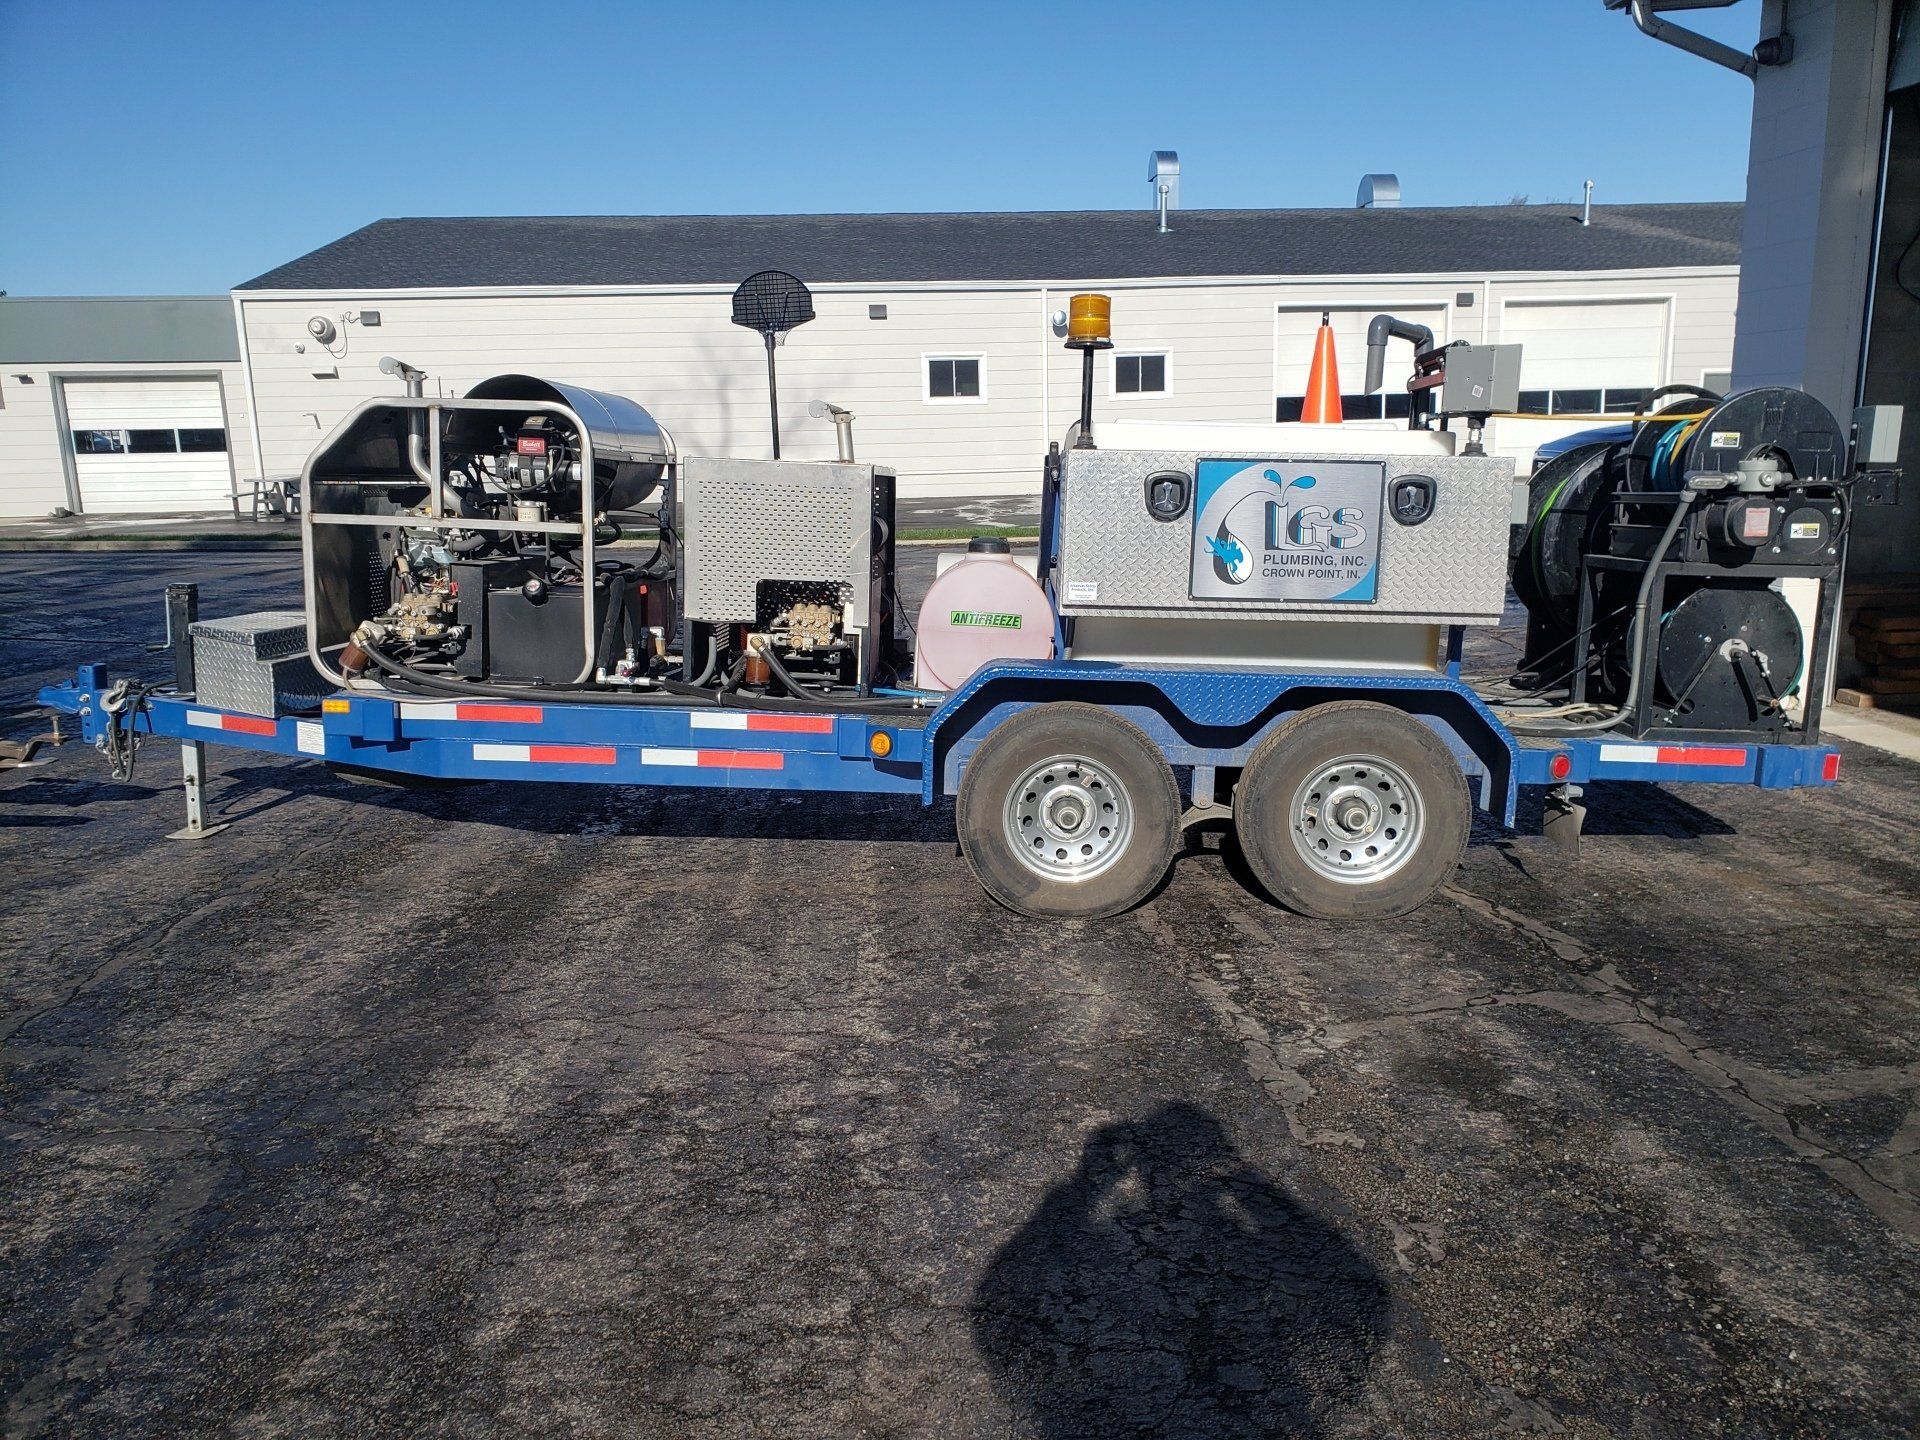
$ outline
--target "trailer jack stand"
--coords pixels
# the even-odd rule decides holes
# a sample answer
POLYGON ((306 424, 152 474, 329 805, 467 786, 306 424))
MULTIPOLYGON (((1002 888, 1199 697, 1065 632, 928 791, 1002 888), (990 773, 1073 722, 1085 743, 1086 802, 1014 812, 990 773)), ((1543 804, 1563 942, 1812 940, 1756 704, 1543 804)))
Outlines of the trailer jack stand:
POLYGON ((1588 808, 1578 802, 1583 792, 1580 786, 1563 783, 1549 788, 1544 799, 1543 833, 1548 840, 1570 858, 1578 859, 1580 852, 1583 824, 1588 808))
POLYGON ((181 746, 185 789, 187 823, 183 828, 169 833, 166 838, 180 840, 198 840, 218 833, 228 827, 229 822, 207 825, 204 792, 205 769, 203 741, 184 741, 181 746))

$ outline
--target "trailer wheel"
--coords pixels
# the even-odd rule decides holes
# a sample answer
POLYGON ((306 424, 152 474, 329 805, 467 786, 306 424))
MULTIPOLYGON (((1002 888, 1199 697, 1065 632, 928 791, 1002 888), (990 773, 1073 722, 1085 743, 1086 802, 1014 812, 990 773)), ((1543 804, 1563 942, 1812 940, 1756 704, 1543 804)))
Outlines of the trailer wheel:
POLYGON ((1285 723, 1256 748, 1243 772, 1234 799, 1236 833, 1250 868, 1277 901, 1303 915, 1323 919, 1388 918, 1406 913, 1427 901, 1454 874, 1465 850, 1471 823, 1471 802, 1463 772, 1449 750, 1424 724, 1386 705, 1356 701, 1319 704, 1285 723))
POLYGON ((957 824, 960 845, 978 881, 997 902, 1021 914, 1038 918, 1097 918, 1119 913, 1142 901, 1166 875, 1179 837, 1179 795, 1170 767, 1156 746, 1135 725, 1094 706, 1056 701, 1025 711, 996 728, 966 765, 958 795, 957 824))

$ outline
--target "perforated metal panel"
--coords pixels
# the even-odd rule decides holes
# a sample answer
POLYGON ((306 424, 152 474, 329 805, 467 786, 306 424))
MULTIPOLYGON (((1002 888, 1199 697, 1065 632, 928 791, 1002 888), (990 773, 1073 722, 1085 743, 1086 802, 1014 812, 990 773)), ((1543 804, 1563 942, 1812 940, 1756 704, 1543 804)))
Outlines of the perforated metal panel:
POLYGON ((845 582, 852 593, 846 620, 850 628, 865 630, 871 621, 875 500, 883 482, 890 488, 891 475, 872 466, 813 462, 688 459, 681 470, 680 507, 684 562, 684 610, 689 619, 713 624, 750 623, 755 619, 755 584, 762 580, 824 580, 845 582))
POLYGON ((1513 462, 1501 457, 1360 454, 1320 455, 1231 452, 1094 450, 1068 452, 1062 494, 1061 609, 1066 615, 1167 616, 1261 619, 1301 616, 1352 622, 1445 624, 1496 623, 1504 608, 1513 462), (1191 514, 1173 523, 1153 520, 1144 504, 1144 478, 1157 471, 1176 470, 1193 477, 1201 458, 1246 461, 1335 461, 1385 463, 1387 490, 1400 475, 1432 476, 1437 497, 1430 519, 1408 527, 1386 519, 1380 531, 1377 596, 1372 602, 1341 604, 1267 600, 1192 599, 1189 588, 1194 534, 1191 514))

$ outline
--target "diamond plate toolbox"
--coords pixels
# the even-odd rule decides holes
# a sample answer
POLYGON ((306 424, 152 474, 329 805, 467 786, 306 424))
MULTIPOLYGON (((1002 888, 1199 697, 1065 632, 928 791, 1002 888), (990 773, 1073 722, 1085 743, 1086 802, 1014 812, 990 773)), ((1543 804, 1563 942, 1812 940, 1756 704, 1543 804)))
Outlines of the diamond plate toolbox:
POLYGON ((306 653, 307 632, 304 614, 299 611, 266 611, 194 622, 191 627, 194 651, 195 697, 201 703, 226 711, 272 718, 293 711, 310 709, 334 689, 319 677, 306 653))
POLYGON ((1262 619, 1298 616, 1359 622, 1496 624, 1505 606, 1513 461, 1501 456, 1476 456, 1089 450, 1067 452, 1062 484, 1060 606, 1064 615, 1262 619), (1144 503, 1147 477, 1170 471, 1186 477, 1190 503, 1178 520, 1156 520, 1144 503), (1403 478, 1430 495, 1430 513, 1414 524, 1386 514, 1403 478), (1206 498, 1217 475, 1246 493, 1229 528, 1206 498), (1333 566, 1344 566, 1360 583, 1335 585, 1333 566), (1289 571, 1283 562, 1305 554, 1315 567, 1289 571), (1313 598, 1285 598, 1288 587, 1313 598), (1317 497, 1313 472, 1322 470, 1317 497))

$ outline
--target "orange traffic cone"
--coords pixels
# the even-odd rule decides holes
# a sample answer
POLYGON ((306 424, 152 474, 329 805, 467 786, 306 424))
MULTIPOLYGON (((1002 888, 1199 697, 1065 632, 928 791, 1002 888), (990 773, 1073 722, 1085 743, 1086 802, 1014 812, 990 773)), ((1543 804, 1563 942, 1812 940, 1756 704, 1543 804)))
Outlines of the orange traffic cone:
POLYGON ((1334 339, 1329 312, 1324 312, 1316 337, 1314 352, 1301 416, 1302 422, 1339 424, 1343 419, 1334 339))

